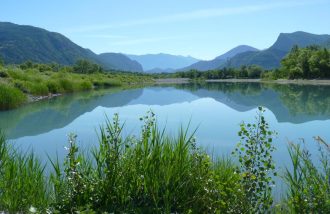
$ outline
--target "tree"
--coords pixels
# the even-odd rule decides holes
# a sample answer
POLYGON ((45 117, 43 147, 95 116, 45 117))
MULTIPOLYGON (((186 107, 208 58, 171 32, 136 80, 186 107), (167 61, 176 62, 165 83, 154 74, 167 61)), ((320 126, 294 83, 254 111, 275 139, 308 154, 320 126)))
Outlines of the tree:
POLYGON ((77 73, 88 74, 92 73, 99 72, 102 70, 100 66, 87 60, 83 59, 80 60, 79 59, 73 67, 73 71, 77 73))

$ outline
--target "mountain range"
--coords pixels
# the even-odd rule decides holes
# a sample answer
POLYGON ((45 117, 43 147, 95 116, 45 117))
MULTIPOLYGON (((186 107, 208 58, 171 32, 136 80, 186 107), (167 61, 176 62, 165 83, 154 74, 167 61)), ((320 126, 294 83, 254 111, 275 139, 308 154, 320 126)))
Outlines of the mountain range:
POLYGON ((258 65, 266 69, 271 69, 278 68, 282 59, 288 54, 294 45, 296 45, 299 47, 305 47, 311 45, 317 45, 325 47, 330 47, 330 35, 318 35, 299 31, 292 33, 281 33, 273 45, 267 49, 260 51, 256 49, 249 46, 239 46, 231 50, 225 54, 215 58, 214 60, 208 61, 201 61, 190 66, 185 68, 179 69, 184 71, 194 69, 198 70, 203 71, 226 67, 239 67, 243 65, 258 65))
POLYGON ((251 52, 256 51, 258 51, 259 50, 250 46, 244 45, 240 45, 230 50, 224 54, 219 56, 212 60, 208 61, 200 61, 186 67, 179 69, 180 70, 185 71, 195 69, 195 70, 204 71, 215 69, 221 67, 221 65, 227 64, 226 63, 227 61, 238 54, 251 51, 251 52))
POLYGON ((188 66, 199 61, 199 60, 189 56, 172 55, 168 54, 161 53, 157 54, 135 55, 126 54, 131 60, 135 60, 141 64, 145 72, 152 73, 171 72, 177 69, 188 66))
POLYGON ((184 71, 194 69, 202 71, 227 67, 239 67, 243 65, 258 65, 266 69, 271 69, 279 67, 281 61, 288 53, 295 44, 302 48, 311 45, 317 45, 330 48, 330 35, 318 35, 299 31, 292 33, 281 33, 273 45, 267 49, 261 50, 245 45, 238 46, 212 60, 204 61, 188 56, 179 56, 161 53, 159 54, 134 55, 117 53, 109 53, 97 54, 76 44, 66 37, 58 33, 48 31, 44 29, 25 25, 19 25, 7 22, 0 22, 0 57, 8 64, 18 64, 29 60, 41 63, 58 63, 64 65, 71 65, 80 59, 86 59, 100 65, 106 69, 129 71, 153 73, 184 71))
POLYGON ((258 65, 266 69, 271 69, 279 67, 281 61, 290 51, 295 44, 299 47, 305 47, 311 45, 317 45, 325 47, 329 47, 330 41, 330 35, 318 35, 299 31, 292 33, 281 33, 278 37, 276 41, 272 46, 265 50, 261 51, 254 51, 238 54, 230 59, 228 63, 223 66, 230 67, 238 67, 242 65, 251 65, 253 64, 258 65))
POLYGON ((106 69, 122 70, 129 71, 142 71, 142 68, 140 64, 131 60, 123 54, 117 54, 115 53, 98 55, 88 49, 83 48, 73 42, 61 34, 52 32, 36 27, 23 25, 19 25, 7 22, 0 22, 0 56, 7 64, 18 64, 29 60, 41 63, 57 63, 65 65, 71 65, 80 59, 86 59, 101 65, 106 69))

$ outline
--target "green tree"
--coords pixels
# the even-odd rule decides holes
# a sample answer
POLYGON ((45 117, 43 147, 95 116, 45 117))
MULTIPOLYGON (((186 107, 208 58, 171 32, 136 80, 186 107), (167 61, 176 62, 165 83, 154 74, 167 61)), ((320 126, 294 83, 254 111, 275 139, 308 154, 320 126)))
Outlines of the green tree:
POLYGON ((90 73, 100 72, 102 70, 100 66, 87 60, 83 59, 80 60, 79 59, 73 67, 73 71, 77 73, 89 74, 90 73))
POLYGON ((233 154, 237 156, 240 164, 238 170, 241 175, 241 182, 245 193, 249 201, 250 209, 250 213, 266 213, 271 207, 273 203, 272 194, 272 187, 275 183, 272 176, 276 176, 275 167, 272 157, 272 153, 275 149, 272 142, 275 132, 269 130, 269 126, 263 115, 264 111, 263 107, 258 107, 258 115, 256 118, 256 123, 252 124, 241 123, 241 129, 238 133, 241 139, 236 148, 233 154))

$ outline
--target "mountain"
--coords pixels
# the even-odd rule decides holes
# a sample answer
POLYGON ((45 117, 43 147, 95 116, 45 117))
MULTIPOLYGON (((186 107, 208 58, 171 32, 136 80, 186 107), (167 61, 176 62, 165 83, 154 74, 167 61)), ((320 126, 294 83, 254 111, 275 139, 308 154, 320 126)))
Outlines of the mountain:
POLYGON ((229 67, 238 67, 242 65, 254 65, 252 64, 258 65, 266 69, 271 69, 279 67, 281 61, 290 51, 294 45, 298 45, 300 47, 305 47, 311 45, 329 46, 330 42, 330 35, 320 35, 312 34, 300 31, 292 33, 281 33, 278 37, 276 41, 271 47, 267 49, 262 51, 256 52, 255 51, 242 53, 235 56, 228 61, 224 66, 229 67))
POLYGON ((143 69, 141 64, 134 60, 132 60, 126 56, 122 54, 116 53, 103 53, 99 55, 99 59, 100 59, 102 63, 106 64, 110 64, 116 67, 116 68, 120 68, 120 70, 126 71, 130 71, 143 72, 143 69))
POLYGON ((155 68, 150 70, 144 71, 147 73, 170 73, 175 72, 175 69, 168 68, 166 69, 159 68, 155 68))
POLYGON ((198 61, 200 61, 199 60, 189 56, 185 57, 186 56, 180 56, 167 54, 159 53, 161 54, 156 54, 136 55, 131 55, 127 54, 126 56, 128 56, 131 60, 135 60, 141 64, 143 68, 144 71, 149 71, 155 69, 159 70, 159 69, 163 70, 172 69, 174 70, 180 68, 188 66, 198 61))
POLYGON ((219 56, 212 60, 208 61, 200 61, 193 64, 189 66, 180 69, 178 69, 183 71, 195 69, 196 70, 205 71, 215 69, 220 67, 226 63, 230 59, 238 54, 248 52, 256 52, 259 50, 258 49, 245 45, 240 45, 230 50, 224 54, 219 56))
MULTIPOLYGON (((86 59, 98 64, 102 65, 105 69, 126 70, 127 67, 126 62, 134 65, 134 61, 129 63, 130 59, 124 56, 118 54, 114 54, 109 57, 100 57, 88 49, 83 48, 73 42, 61 34, 47 31, 47 30, 31 26, 19 25, 7 22, 0 22, 0 57, 4 59, 5 63, 12 64, 18 64, 29 60, 41 63, 50 63, 55 62, 64 65, 72 65, 79 59, 86 59), (123 59, 121 63, 114 63, 115 59, 123 59)), ((133 70, 140 69, 140 65, 136 67, 132 67, 133 70)))

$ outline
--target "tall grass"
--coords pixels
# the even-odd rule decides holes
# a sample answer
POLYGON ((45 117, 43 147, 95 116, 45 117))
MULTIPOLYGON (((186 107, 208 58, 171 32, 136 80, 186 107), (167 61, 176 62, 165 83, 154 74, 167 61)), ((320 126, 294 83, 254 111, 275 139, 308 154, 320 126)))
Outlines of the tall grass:
POLYGON ((230 189, 232 178, 237 176, 234 172, 234 166, 229 160, 222 165, 220 159, 215 166, 208 155, 196 146, 193 135, 188 135, 188 131, 182 129, 176 138, 166 136, 164 130, 159 130, 152 114, 143 118, 144 122, 140 138, 132 137, 123 138, 121 134, 123 127, 119 122, 118 114, 114 117, 112 121, 108 120, 107 124, 101 130, 99 145, 93 152, 93 160, 88 160, 78 152, 75 142, 75 137, 71 137, 68 155, 65 161, 64 173, 60 173, 59 167, 54 160, 53 165, 58 173, 52 175, 54 184, 60 184, 55 188, 57 195, 55 206, 59 212, 72 212, 78 210, 91 209, 100 212, 147 212, 154 213, 162 212, 169 213, 190 211, 194 213, 209 212, 222 209, 234 210, 233 204, 223 205, 224 198, 222 191, 217 191, 219 187, 226 189, 229 197, 236 198, 234 194, 242 195, 238 189, 230 189), (222 174, 223 169, 227 174, 222 174))
POLYGON ((145 75, 130 73, 99 72, 88 74, 71 73, 69 67, 64 67, 59 70, 57 69, 53 70, 50 66, 42 65, 37 65, 31 68, 23 66, 19 67, 10 66, 2 68, 0 75, 0 110, 14 108, 20 106, 26 98, 26 95, 37 96, 43 96, 51 94, 64 93, 68 93, 91 90, 98 88, 106 88, 127 85, 147 82, 151 82, 151 77, 145 75))
POLYGON ((319 144, 320 164, 322 166, 316 166, 311 159, 311 155, 308 150, 303 148, 298 144, 290 144, 288 149, 291 159, 293 170, 286 169, 285 175, 284 176, 285 180, 289 187, 288 196, 288 208, 295 213, 330 213, 330 146, 320 138, 318 137, 314 139, 319 144))
MULTIPOLYGON (((268 204, 267 209, 261 203, 251 204, 251 187, 258 181, 269 185, 269 179, 251 180, 250 185, 245 177, 246 171, 242 171, 246 165, 237 165, 227 157, 213 159, 202 149, 196 146, 194 133, 182 128, 175 137, 167 135, 164 130, 158 127, 153 113, 149 112, 145 117, 141 118, 143 125, 139 136, 131 136, 123 137, 122 132, 124 126, 120 121, 118 115, 114 115, 112 120, 108 119, 105 125, 100 128, 99 145, 88 152, 81 152, 76 142, 78 137, 73 134, 69 135, 67 154, 64 160, 50 159, 50 174, 45 172, 45 166, 31 153, 22 153, 7 144, 5 138, 0 133, 0 211, 25 213, 32 209, 42 213, 74 213, 78 212, 87 213, 238 213, 252 213, 261 208, 266 212, 276 212, 274 204, 268 204)), ((284 208, 293 213, 329 213, 329 146, 319 139, 324 148, 321 152, 322 168, 318 168, 313 165, 306 152, 296 145, 288 147, 295 170, 286 172, 285 178, 289 185, 289 189, 284 208)), ((254 135, 258 130, 267 131, 267 124, 260 121, 244 130, 253 134, 244 133, 244 138, 248 147, 254 143, 254 135)), ((270 188, 260 188, 256 190, 257 196, 268 194, 270 188)), ((268 139, 258 135, 261 141, 265 140, 270 143, 268 139)), ((264 149, 269 148, 268 143, 264 149)), ((269 203, 269 197, 265 201, 269 203)))
POLYGON ((32 207, 38 207, 39 210, 45 210, 49 203, 47 183, 44 173, 44 167, 34 155, 33 153, 29 154, 25 154, 19 151, 15 150, 7 144, 3 134, 0 134, 0 206, 0 210, 12 213, 19 212, 27 212, 32 207))
POLYGON ((6 110, 17 107, 21 105, 25 102, 27 98, 26 95, 19 90, 7 84, 3 83, 0 82, 0 110, 6 110))

